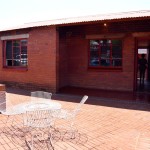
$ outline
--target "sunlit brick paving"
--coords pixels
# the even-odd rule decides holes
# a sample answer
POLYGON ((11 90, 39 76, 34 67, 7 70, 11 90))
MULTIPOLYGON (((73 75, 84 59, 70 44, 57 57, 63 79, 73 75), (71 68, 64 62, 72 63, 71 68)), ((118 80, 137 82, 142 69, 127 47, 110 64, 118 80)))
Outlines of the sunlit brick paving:
MULTIPOLYGON (((53 131, 53 142, 55 150, 150 150, 150 111, 150 103, 143 103, 127 101, 118 101, 112 100, 93 97, 89 97, 87 101, 83 106, 80 113, 77 116, 75 121, 76 125, 76 130, 74 138, 70 138, 71 133, 67 129, 67 124, 61 120, 57 120, 55 126, 57 129, 57 131, 53 131), (61 127, 63 124, 64 128, 61 127)), ((0 150, 29 150, 25 142, 25 134, 26 138, 30 139, 30 135, 22 125, 22 116, 20 115, 15 116, 13 124, 11 124, 11 117, 6 125, 7 117, 1 114, 0 117, 0 150)), ((81 100, 82 96, 67 95, 53 94, 52 98, 53 100, 61 103, 63 108, 73 109, 77 104, 81 100)), ((30 100, 29 91, 21 91, 17 90, 8 90, 7 95, 11 100, 15 104, 30 100)), ((47 143, 39 139, 35 143, 35 149, 40 150, 48 149, 47 143)))

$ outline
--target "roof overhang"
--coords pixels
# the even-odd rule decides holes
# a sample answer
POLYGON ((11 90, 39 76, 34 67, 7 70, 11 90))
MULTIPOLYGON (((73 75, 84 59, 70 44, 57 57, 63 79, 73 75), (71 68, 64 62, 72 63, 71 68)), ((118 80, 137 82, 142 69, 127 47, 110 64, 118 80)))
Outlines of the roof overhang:
POLYGON ((96 22, 113 21, 122 21, 137 20, 150 19, 150 10, 142 10, 144 11, 139 11, 125 12, 119 13, 103 14, 87 16, 76 17, 72 18, 68 18, 53 20, 43 21, 28 23, 26 23, 20 26, 12 27, 6 29, 2 29, 0 30, 1 32, 4 31, 14 30, 21 29, 32 28, 36 27, 49 26, 62 26, 71 25, 84 24, 96 22))

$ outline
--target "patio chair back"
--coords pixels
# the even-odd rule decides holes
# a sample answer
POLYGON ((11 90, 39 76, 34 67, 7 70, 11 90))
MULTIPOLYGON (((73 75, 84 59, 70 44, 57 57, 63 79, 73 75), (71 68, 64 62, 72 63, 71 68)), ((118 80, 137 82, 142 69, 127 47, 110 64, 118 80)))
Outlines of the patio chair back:
MULTIPOLYGON (((59 119, 62 119, 67 120, 67 121, 69 124, 68 128, 72 130, 70 130, 72 133, 71 139, 72 138, 75 136, 74 133, 75 129, 74 125, 75 123, 75 119, 77 115, 81 109, 82 105, 85 103, 88 98, 88 97, 86 94, 81 100, 79 104, 77 104, 77 105, 73 110, 61 109, 61 111, 58 116, 59 119)), ((61 127, 63 127, 67 126, 65 125, 63 126, 61 127)))
POLYGON ((16 114, 14 107, 14 106, 11 101, 10 97, 9 97, 7 93, 6 97, 6 101, 0 103, 0 112, 4 115, 9 115, 7 116, 12 115, 16 114))
POLYGON ((0 105, 0 113, 2 113, 6 111, 6 102, 1 102, 0 105))
MULTIPOLYGON (((10 98, 10 95, 9 97, 7 93, 6 97, 6 101, 1 103, 0 104, 0 113, 5 116, 6 116, 5 123, 8 125, 6 126, 10 125, 14 125, 13 124, 16 119, 17 122, 15 115, 18 115, 20 112, 21 110, 22 112, 21 108, 18 110, 16 109, 14 103, 13 104, 10 98), (10 124, 7 124, 8 123, 10 124)), ((22 124, 21 120, 17 125, 22 125, 22 124)))
POLYGON ((6 108, 6 92, 4 91, 0 91, 0 112, 5 110, 6 108))
POLYGON ((82 106, 86 101, 88 98, 88 96, 86 95, 84 96, 83 96, 82 100, 80 102, 75 108, 73 111, 74 116, 75 115, 80 111, 82 106))
POLYGON ((37 101, 41 99, 47 99, 51 100, 52 94, 52 93, 41 91, 33 91, 35 92, 31 92, 31 101, 37 101))

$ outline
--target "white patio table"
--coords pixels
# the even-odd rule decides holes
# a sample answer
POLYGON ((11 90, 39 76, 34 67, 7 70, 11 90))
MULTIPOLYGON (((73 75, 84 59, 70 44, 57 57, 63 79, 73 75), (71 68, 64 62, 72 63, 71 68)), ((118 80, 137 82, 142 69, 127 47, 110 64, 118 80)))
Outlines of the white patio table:
MULTIPOLYGON (((18 104, 13 107, 13 115, 21 115, 26 116, 26 113, 29 111, 34 112, 38 111, 38 113, 40 109, 42 111, 44 110, 46 112, 50 112, 50 110, 55 112, 56 109, 56 112, 60 112, 58 111, 61 110, 61 104, 57 102, 55 102, 51 100, 42 99, 40 100, 33 102, 35 101, 26 102, 18 104)), ((38 122, 36 118, 35 120, 31 118, 32 122, 28 122, 26 117, 23 117, 23 123, 24 121, 23 126, 24 126, 28 128, 28 127, 32 128, 30 127, 36 128, 34 127, 40 128, 45 126, 46 127, 44 128, 52 126, 51 125, 49 121, 48 123, 48 119, 42 118, 42 119, 47 122, 42 122, 42 124, 38 124, 39 122, 39 120, 38 122), (36 123, 37 121, 37 125, 36 123), (41 125, 43 126, 40 126, 41 125)), ((36 132, 38 133, 33 133, 32 138, 32 144, 31 144, 25 139, 27 146, 32 150, 33 148, 33 143, 34 135, 37 135, 41 133, 42 132, 36 132)), ((29 133, 26 130, 21 132, 24 134, 25 138, 27 136, 25 135, 29 133)), ((54 149, 51 141, 51 134, 50 136, 50 143, 52 147, 52 149, 54 149)), ((48 134, 50 134, 52 133, 48 132, 48 134)), ((54 116, 55 118, 55 113, 54 116)), ((43 117, 42 114, 41 116, 43 117)), ((43 137, 43 134, 42 135, 43 137)))
MULTIPOLYGON (((28 111, 32 111, 38 109, 39 111, 39 109, 43 110, 41 109, 48 110, 46 109, 52 110, 56 110, 61 109, 61 104, 57 102, 55 102, 52 100, 42 99, 41 97, 41 99, 37 101, 33 101, 25 102, 12 106, 10 107, 12 108, 7 108, 6 113, 5 111, 1 113, 8 116, 9 118, 11 115, 12 120, 12 124, 13 124, 15 116, 16 115, 23 115, 28 111)), ((8 117, 6 123, 7 123, 9 119, 8 117)))
POLYGON ((41 99, 41 100, 33 102, 33 101, 21 103, 14 106, 13 105, 13 110, 12 114, 15 115, 23 114, 27 112, 25 111, 29 111, 39 109, 43 109, 41 110, 45 109, 45 110, 49 109, 53 109, 58 110, 56 109, 61 109, 61 104, 57 102, 55 102, 51 100, 49 100, 41 99))

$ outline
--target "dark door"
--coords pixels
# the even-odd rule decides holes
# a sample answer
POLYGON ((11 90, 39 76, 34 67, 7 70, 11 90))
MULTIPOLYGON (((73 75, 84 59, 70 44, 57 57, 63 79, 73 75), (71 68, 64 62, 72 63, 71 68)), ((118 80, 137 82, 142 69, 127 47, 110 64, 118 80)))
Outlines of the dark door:
POLYGON ((148 63, 147 76, 148 81, 150 82, 150 45, 148 48, 148 63))
POLYGON ((150 39, 146 38, 148 39, 145 38, 144 39, 140 39, 136 40, 136 56, 135 61, 136 59, 135 64, 136 64, 135 67, 136 67, 135 72, 136 81, 135 85, 136 85, 135 89, 136 91, 145 92, 150 92, 150 39), (145 77, 144 84, 141 84, 140 79, 138 65, 138 59, 142 57, 141 56, 142 54, 146 54, 145 55, 146 60, 147 58, 148 66, 145 73, 145 77))

